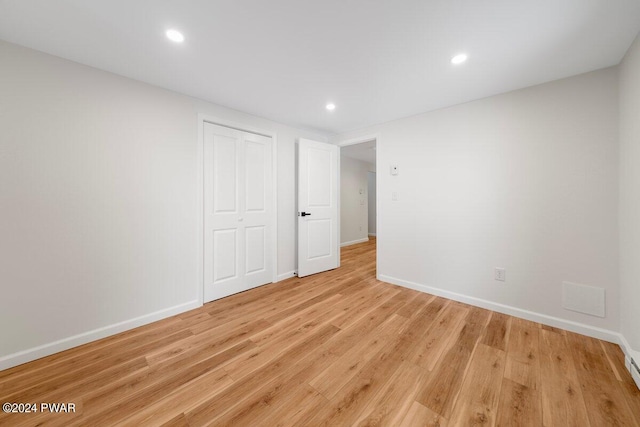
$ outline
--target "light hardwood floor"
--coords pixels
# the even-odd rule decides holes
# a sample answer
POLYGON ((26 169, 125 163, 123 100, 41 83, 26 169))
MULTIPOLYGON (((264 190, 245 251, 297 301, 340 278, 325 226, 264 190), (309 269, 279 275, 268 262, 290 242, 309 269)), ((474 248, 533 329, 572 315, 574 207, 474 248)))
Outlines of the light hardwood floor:
POLYGON ((78 406, 76 414, 0 414, 0 425, 75 425, 274 426, 279 425, 340 426, 346 425, 435 426, 493 425, 508 426, 640 426, 640 394, 625 368, 622 351, 616 345, 377 281, 375 277, 375 239, 368 243, 343 248, 341 269, 302 279, 295 278, 242 293, 171 318, 0 372, 0 402, 73 402, 78 406))

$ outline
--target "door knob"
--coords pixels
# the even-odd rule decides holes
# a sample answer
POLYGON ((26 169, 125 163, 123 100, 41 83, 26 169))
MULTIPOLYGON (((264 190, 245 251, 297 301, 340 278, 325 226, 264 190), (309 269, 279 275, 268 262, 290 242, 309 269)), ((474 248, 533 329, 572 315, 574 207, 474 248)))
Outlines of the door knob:
POLYGON ((312 214, 310 213, 302 212, 301 211, 300 216, 309 216, 312 214))
POLYGON ((243 220, 243 217, 239 217, 238 220, 240 222, 244 221, 243 220))

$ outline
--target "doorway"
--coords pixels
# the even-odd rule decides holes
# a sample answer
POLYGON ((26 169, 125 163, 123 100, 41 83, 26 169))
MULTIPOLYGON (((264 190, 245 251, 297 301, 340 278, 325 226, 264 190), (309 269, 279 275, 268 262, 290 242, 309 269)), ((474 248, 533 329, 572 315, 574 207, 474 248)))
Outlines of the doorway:
POLYGON ((343 248, 367 243, 376 245, 377 229, 377 138, 373 137, 341 143, 340 158, 340 246, 343 248))

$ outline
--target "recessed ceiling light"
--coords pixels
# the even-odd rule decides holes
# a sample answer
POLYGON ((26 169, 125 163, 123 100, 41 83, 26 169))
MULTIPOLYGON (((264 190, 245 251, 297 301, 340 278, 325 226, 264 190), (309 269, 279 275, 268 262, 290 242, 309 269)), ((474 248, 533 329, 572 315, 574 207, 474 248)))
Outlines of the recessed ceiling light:
POLYGON ((456 65, 459 64, 464 63, 467 59, 468 58, 467 54, 462 53, 462 54, 455 55, 451 60, 451 63, 456 65))
POLYGON ((166 36, 171 40, 177 43, 179 43, 183 42, 185 38, 183 34, 180 32, 174 29, 170 29, 166 31, 166 36))
POLYGON ((330 111, 331 111, 335 110, 336 106, 334 105, 336 104, 330 103, 326 105, 326 109, 330 111))

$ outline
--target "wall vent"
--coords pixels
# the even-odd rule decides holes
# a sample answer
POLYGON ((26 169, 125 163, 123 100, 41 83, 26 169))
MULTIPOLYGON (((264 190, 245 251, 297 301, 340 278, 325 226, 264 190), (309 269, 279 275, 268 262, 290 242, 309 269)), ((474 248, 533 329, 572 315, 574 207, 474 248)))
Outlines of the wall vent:
POLYGON ((562 304, 565 309, 595 316, 601 317, 605 317, 605 289, 603 288, 567 282, 563 282, 562 295, 562 304))

